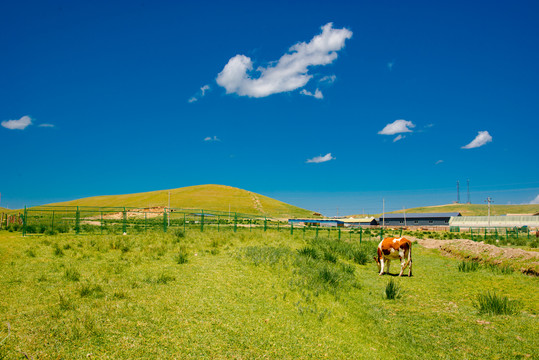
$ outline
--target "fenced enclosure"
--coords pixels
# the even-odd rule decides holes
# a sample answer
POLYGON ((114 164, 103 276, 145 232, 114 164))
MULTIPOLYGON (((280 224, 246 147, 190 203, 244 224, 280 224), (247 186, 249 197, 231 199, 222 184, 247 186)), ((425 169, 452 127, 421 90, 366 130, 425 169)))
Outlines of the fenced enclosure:
POLYGON ((218 231, 278 231, 318 238, 360 240, 374 240, 381 239, 385 236, 402 236, 403 229, 344 228, 338 227, 293 225, 286 220, 257 215, 199 209, 149 208, 105 207, 95 207, 44 206, 32 208, 25 208, 22 223, 22 235, 70 233, 81 234, 134 234, 155 231, 165 232, 175 230, 204 232, 209 230, 218 231))

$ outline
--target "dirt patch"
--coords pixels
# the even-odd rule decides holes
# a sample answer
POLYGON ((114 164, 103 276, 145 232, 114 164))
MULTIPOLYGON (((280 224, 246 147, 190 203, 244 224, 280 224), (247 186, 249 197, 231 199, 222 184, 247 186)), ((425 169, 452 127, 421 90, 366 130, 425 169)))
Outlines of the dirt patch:
POLYGON ((516 270, 532 275, 539 276, 539 252, 525 250, 513 248, 502 248, 494 245, 486 244, 482 242, 476 242, 466 239, 443 240, 429 239, 415 239, 418 243, 424 247, 434 249, 438 249, 443 253, 455 257, 487 262, 495 264, 508 264, 516 270))

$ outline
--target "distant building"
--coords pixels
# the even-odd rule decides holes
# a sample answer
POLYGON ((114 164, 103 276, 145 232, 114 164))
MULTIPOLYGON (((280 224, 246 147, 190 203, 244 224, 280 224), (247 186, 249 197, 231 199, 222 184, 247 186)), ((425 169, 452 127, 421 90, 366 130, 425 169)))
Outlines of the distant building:
POLYGON ((349 218, 327 219, 310 219, 304 218, 302 219, 290 219, 287 221, 291 224, 296 224, 304 226, 325 226, 348 227, 353 227, 374 226, 379 224, 375 218, 349 218))
POLYGON ((452 218, 450 220, 450 226, 465 228, 481 228, 496 227, 509 228, 526 226, 532 228, 539 228, 539 216, 531 215, 504 215, 500 216, 464 216, 452 218))
POLYGON ((449 226, 451 217, 459 217, 462 215, 456 211, 451 213, 398 213, 386 214, 378 219, 379 224, 392 227, 407 226, 449 226))

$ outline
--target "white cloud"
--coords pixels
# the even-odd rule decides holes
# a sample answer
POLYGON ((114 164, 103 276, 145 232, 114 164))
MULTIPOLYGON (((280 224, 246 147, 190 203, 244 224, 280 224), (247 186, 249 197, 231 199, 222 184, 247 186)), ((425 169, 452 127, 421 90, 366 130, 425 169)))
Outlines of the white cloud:
POLYGON ((394 135, 400 133, 404 133, 411 132, 413 131, 409 128, 413 128, 416 126, 410 121, 408 121, 401 119, 397 120, 392 123, 386 125, 382 130, 378 132, 378 134, 387 135, 394 135))
POLYGON ((188 100, 189 103, 192 103, 197 101, 201 98, 205 96, 206 92, 210 90, 211 89, 209 85, 205 85, 200 88, 200 90, 196 94, 189 99, 188 100))
POLYGON ((399 134, 398 136, 394 138, 393 142, 396 142, 404 138, 406 136, 403 136, 399 134))
POLYGON ((208 137, 204 138, 204 141, 222 141, 216 136, 212 136, 214 137, 208 137))
POLYGON ((28 126, 32 124, 32 119, 28 116, 22 116, 20 119, 16 120, 11 120, 3 121, 1 122, 1 126, 12 130, 23 130, 28 126))
POLYGON ((43 124, 39 124, 38 127, 44 127, 51 128, 56 126, 54 124, 42 123, 43 124))
POLYGON ((479 131, 478 134, 474 140, 468 144, 460 148, 465 149, 470 149, 480 147, 492 141, 492 136, 487 132, 489 131, 479 131))
POLYGON ((205 85, 200 88, 201 92, 201 96, 204 96, 206 91, 209 90, 210 90, 210 86, 209 85, 205 85))
POLYGON ((443 160, 439 160, 435 162, 435 166, 436 165, 440 164, 444 162, 443 160))
POLYGON ((312 92, 308 91, 305 89, 303 89, 300 93, 307 96, 311 96, 316 98, 319 99, 323 99, 323 95, 321 91, 317 88, 314 94, 312 92))
POLYGON ((324 156, 317 156, 307 160, 306 163, 320 163, 329 161, 335 159, 335 157, 332 157, 331 153, 329 153, 324 156))
POLYGON ((394 67, 394 62, 389 62, 388 61, 387 66, 390 72, 391 70, 392 72, 393 65, 394 67))
POLYGON ((331 83, 335 82, 336 79, 336 75, 328 75, 330 76, 325 76, 320 79, 319 82, 326 82, 331 84, 331 83))
POLYGON ((226 89, 227 94, 235 93, 241 96, 257 97, 265 97, 277 93, 292 91, 305 86, 312 77, 308 72, 310 67, 331 64, 337 57, 337 52, 345 46, 345 40, 351 38, 352 32, 345 28, 334 30, 332 22, 322 26, 322 33, 313 37, 309 43, 301 42, 296 44, 289 48, 289 52, 283 55, 276 63, 272 62, 266 67, 258 67, 255 72, 260 74, 257 78, 252 78, 253 63, 250 57, 239 54, 231 58, 217 77, 216 82, 226 89))
POLYGON ((536 198, 529 202, 531 203, 528 204, 539 204, 539 195, 538 195, 535 197, 536 198))

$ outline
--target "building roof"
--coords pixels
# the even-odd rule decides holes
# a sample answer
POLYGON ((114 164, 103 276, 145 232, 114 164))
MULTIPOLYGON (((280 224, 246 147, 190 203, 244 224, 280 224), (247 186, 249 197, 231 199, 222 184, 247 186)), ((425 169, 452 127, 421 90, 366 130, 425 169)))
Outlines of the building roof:
POLYGON ((458 212, 452 212, 448 213, 401 213, 385 214, 384 216, 380 216, 380 220, 381 218, 390 219, 400 219, 406 217, 406 219, 417 218, 448 218, 452 217, 461 216, 462 215, 458 212))

